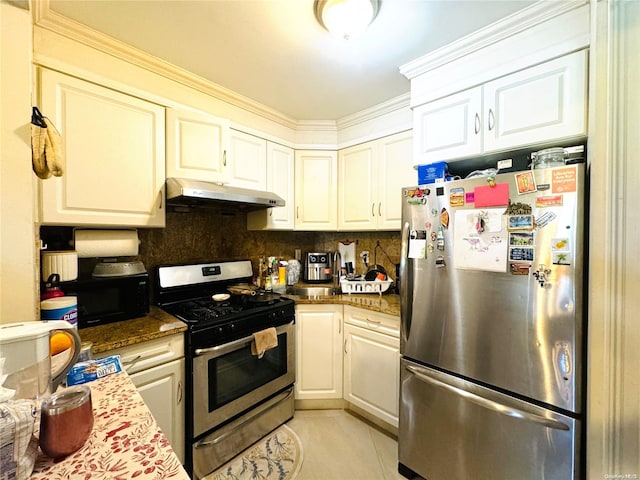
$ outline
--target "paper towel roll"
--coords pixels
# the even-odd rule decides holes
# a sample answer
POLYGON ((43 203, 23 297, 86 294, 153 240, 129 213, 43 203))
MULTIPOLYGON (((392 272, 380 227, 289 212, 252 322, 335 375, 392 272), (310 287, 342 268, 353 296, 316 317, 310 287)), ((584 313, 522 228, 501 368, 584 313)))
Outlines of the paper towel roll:
POLYGON ((128 256, 134 256, 138 255, 139 240, 136 228, 127 230, 74 230, 75 246, 79 258, 115 257, 128 256))

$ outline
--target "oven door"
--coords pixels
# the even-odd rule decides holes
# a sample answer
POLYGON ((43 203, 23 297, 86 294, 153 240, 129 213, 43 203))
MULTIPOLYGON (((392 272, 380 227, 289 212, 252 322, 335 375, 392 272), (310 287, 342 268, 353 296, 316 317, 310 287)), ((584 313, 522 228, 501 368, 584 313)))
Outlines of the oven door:
POLYGON ((295 380, 295 345, 294 322, 277 327, 278 346, 266 351, 261 359, 251 354, 252 335, 222 345, 196 350, 193 362, 193 434, 195 438, 248 409, 274 394, 293 384, 295 380))

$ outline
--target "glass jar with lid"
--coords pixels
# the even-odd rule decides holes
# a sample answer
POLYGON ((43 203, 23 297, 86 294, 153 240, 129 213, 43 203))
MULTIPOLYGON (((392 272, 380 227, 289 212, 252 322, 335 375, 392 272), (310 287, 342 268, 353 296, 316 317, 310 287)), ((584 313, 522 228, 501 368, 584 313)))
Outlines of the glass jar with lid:
POLYGON ((560 147, 552 147, 554 148, 549 148, 532 153, 531 157, 532 161, 531 168, 534 169, 556 167, 565 165, 565 160, 566 156, 564 148, 560 147))

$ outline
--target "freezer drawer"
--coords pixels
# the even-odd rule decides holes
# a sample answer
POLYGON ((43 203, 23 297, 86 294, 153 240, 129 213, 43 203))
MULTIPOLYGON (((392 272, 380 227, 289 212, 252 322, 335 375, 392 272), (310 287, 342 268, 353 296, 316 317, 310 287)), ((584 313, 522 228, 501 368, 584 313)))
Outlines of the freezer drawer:
POLYGON ((539 407, 444 373, 402 359, 399 432, 399 463, 429 480, 472 479, 567 480, 579 478, 580 424, 578 420, 539 407))

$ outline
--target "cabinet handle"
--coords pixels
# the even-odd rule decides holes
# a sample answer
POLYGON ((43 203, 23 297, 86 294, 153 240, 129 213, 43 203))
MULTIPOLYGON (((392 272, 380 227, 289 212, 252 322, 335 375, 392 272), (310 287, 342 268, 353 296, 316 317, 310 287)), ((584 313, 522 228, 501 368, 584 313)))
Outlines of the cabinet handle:
POLYGON ((371 209, 371 213, 372 217, 375 216, 375 212, 374 210, 375 206, 375 202, 373 202, 372 205, 371 209))
POLYGON ((297 206, 296 209, 296 217, 298 220, 299 216, 299 206, 297 206))
POLYGON ((475 116, 475 124, 474 131, 476 135, 479 133, 480 129, 480 117, 478 113, 476 113, 475 116))
POLYGON ((161 210, 162 210, 163 206, 163 197, 164 193, 162 190, 160 196, 159 201, 159 205, 158 209, 161 210))
POLYGON ((223 166, 227 167, 227 152, 225 149, 223 152, 223 166))
POLYGON ((269 216, 272 217, 273 212, 273 208, 270 208, 269 211, 269 216))
POLYGON ((379 320, 372 320, 367 317, 366 320, 366 322, 371 324, 380 325, 381 323, 381 321, 379 320))
POLYGON ((381 211, 381 202, 379 202, 378 209, 378 215, 381 217, 382 216, 381 211))
POLYGON ((177 387, 177 404, 180 404, 182 401, 183 396, 182 383, 183 382, 179 381, 177 387))
POLYGON ((339 329, 338 333, 341 334, 342 332, 341 327, 342 323, 340 319, 339 319, 338 323, 339 329))
POLYGON ((490 132, 493 128, 495 123, 495 117, 492 109, 489 109, 488 118, 488 129, 490 132))
POLYGON ((344 354, 347 355, 348 355, 347 346, 347 339, 344 339, 344 354))

